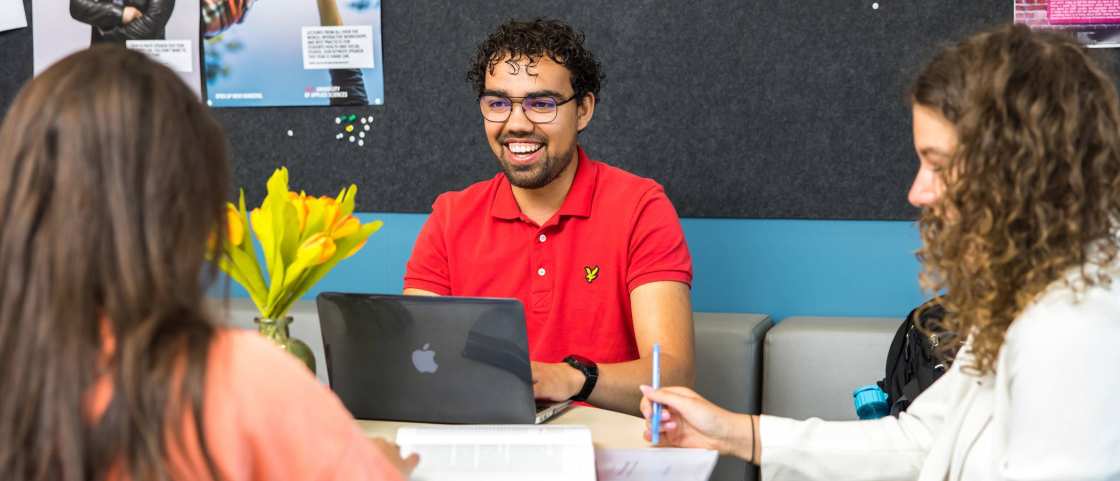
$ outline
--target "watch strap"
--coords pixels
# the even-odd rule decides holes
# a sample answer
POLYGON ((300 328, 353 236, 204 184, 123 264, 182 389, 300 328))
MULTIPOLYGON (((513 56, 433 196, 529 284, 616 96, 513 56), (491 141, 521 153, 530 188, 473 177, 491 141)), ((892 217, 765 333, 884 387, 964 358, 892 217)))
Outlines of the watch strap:
POLYGON ((577 402, 584 402, 589 398, 593 391, 597 382, 598 374, 598 369, 597 364, 590 360, 581 356, 571 355, 564 359, 564 362, 583 373, 585 377, 584 383, 579 392, 569 399, 577 402))

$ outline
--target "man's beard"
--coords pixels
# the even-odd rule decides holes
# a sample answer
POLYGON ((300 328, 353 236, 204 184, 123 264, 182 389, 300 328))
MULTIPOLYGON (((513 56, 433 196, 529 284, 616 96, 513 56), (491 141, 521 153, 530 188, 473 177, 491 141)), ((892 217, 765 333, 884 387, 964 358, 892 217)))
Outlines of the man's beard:
POLYGON ((573 149, 555 156, 550 149, 537 163, 526 166, 513 165, 503 158, 509 152, 503 145, 502 154, 498 159, 502 171, 513 186, 525 189, 537 189, 548 185, 560 175, 573 159, 573 149))

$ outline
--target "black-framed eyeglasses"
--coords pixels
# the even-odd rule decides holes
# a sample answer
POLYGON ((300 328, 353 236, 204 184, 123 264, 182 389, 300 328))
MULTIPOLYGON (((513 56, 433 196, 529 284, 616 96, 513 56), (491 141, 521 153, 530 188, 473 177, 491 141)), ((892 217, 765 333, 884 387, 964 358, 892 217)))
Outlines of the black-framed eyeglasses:
POLYGON ((550 96, 507 97, 494 95, 483 95, 479 97, 480 108, 484 119, 491 122, 506 122, 512 114, 514 104, 521 104, 521 108, 527 119, 536 124, 549 123, 556 119, 558 107, 577 98, 576 94, 562 101, 550 96))

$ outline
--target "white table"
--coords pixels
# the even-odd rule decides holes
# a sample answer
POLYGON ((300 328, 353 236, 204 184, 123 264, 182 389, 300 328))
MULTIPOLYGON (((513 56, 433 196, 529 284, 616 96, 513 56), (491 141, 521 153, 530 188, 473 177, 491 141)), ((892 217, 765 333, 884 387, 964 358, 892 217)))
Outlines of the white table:
MULTIPOLYGON (((651 446, 641 437, 645 427, 643 418, 588 406, 576 406, 553 418, 548 424, 563 425, 578 425, 587 426, 591 431, 594 446, 598 449, 614 449, 645 448, 651 446)), ((433 425, 431 424, 387 421, 358 420, 360 427, 368 437, 381 437, 392 441, 396 439, 397 430, 402 427, 433 425)))

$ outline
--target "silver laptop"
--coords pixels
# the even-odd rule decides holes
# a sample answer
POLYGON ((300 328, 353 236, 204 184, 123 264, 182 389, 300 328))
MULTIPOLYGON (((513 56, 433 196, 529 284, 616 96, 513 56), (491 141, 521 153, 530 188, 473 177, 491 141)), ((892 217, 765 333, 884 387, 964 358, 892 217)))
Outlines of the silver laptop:
POLYGON ((414 296, 327 292, 319 294, 317 302, 330 386, 355 418, 417 422, 477 424, 531 424, 544 422, 567 407, 569 403, 538 405, 534 400, 523 307, 516 299, 414 296))

